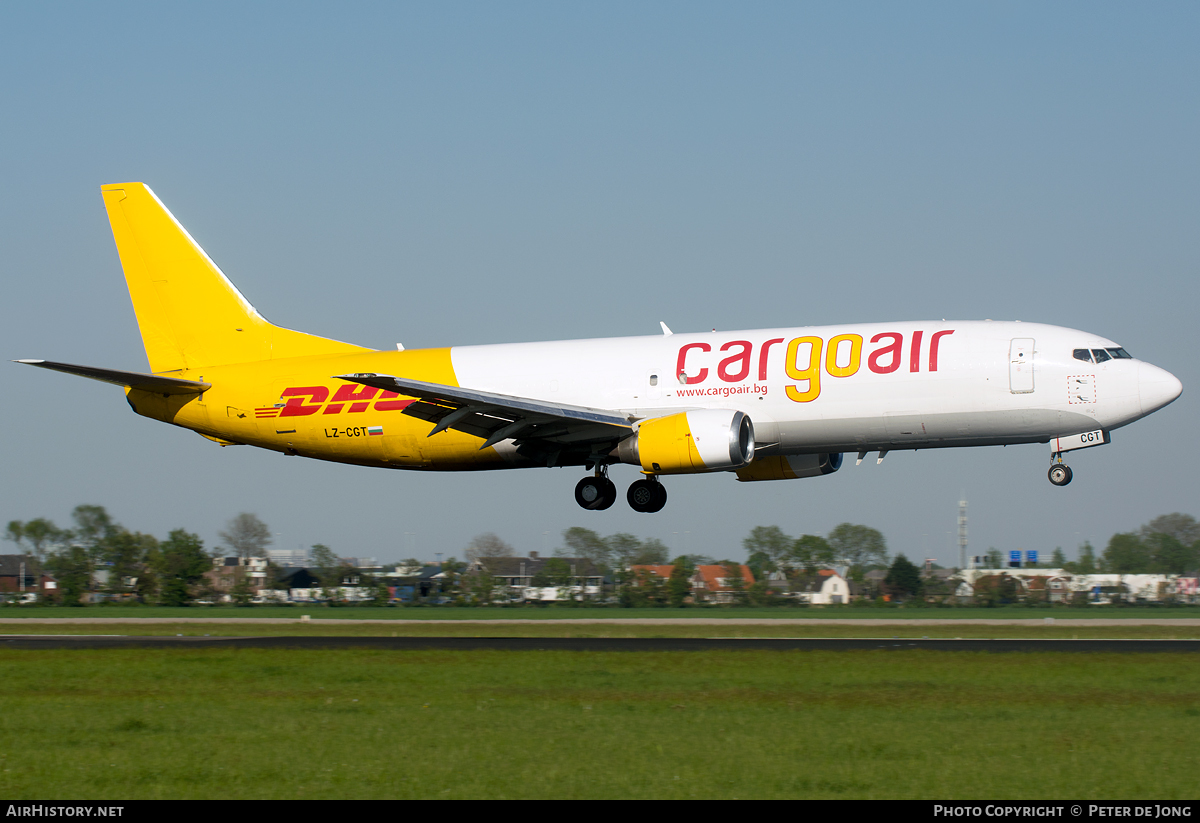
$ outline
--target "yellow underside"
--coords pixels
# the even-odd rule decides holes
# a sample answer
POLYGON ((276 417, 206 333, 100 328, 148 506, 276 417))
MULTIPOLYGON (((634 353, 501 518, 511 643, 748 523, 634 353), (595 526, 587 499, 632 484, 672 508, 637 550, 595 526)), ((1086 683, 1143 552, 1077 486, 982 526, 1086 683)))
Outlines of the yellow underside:
POLYGON ((494 448, 479 450, 480 438, 451 430, 427 437, 434 424, 403 414, 399 407, 405 398, 385 397, 382 392, 330 377, 336 374, 370 372, 390 374, 447 385, 457 385, 448 348, 293 358, 184 370, 178 377, 210 383, 213 387, 199 396, 166 396, 128 389, 128 398, 137 413, 196 431, 219 442, 251 445, 295 455, 370 466, 446 470, 479 469, 503 466, 504 461, 494 448), (349 399, 337 402, 339 390, 349 399))

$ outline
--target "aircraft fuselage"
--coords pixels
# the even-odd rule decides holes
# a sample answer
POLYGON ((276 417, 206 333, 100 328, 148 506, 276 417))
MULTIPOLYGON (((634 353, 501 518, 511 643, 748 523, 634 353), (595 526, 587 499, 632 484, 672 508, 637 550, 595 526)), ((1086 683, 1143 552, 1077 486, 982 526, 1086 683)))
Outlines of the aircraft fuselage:
MULTIPOLYGON (((433 425, 402 413, 411 400, 333 377, 343 373, 372 372, 564 404, 615 410, 634 421, 697 409, 736 409, 752 419, 760 456, 1017 444, 1124 426, 1171 402, 1180 392, 1180 382, 1162 368, 1128 357, 1078 359, 1077 352, 1120 350, 1117 343, 1090 333, 1035 323, 938 321, 831 326, 492 345, 291 358, 181 371, 175 376, 214 384, 200 397, 165 397, 130 389, 128 399, 138 413, 189 428, 216 439, 320 459, 383 467, 456 470, 546 465, 541 457, 521 453, 511 440, 480 451, 480 439, 451 429, 426 438, 433 425)), ((558 464, 584 463, 587 452, 568 453, 558 464)))

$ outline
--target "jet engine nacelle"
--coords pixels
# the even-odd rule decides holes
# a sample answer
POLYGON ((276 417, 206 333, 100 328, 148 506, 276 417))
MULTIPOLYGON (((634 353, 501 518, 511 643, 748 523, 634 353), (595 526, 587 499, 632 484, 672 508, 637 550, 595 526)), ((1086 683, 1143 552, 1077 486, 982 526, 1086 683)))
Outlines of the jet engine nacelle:
POLYGON ((842 465, 842 453, 833 454, 810 454, 761 458, 751 465, 737 471, 738 481, 778 480, 820 476, 836 472, 842 465))
POLYGON ((623 462, 641 466, 644 472, 654 474, 676 474, 738 469, 748 466, 754 458, 755 441, 752 421, 744 412, 732 410, 697 410, 641 421, 634 435, 621 442, 612 454, 623 462))

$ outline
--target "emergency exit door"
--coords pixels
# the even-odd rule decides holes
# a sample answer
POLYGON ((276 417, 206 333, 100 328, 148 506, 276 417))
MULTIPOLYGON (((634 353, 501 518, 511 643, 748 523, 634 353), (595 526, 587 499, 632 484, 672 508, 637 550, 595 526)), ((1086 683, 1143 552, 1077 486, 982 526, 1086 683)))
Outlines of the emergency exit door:
POLYGON ((1011 339, 1010 350, 1010 391, 1015 394, 1022 393, 1032 393, 1034 389, 1034 339, 1026 338, 1011 339))

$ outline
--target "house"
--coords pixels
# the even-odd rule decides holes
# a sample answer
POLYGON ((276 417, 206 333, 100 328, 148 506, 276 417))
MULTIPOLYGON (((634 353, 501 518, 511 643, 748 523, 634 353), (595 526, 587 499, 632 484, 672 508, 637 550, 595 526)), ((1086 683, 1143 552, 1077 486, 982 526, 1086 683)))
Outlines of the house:
POLYGON ((717 603, 732 603, 737 602, 739 595, 755 583, 753 575, 749 567, 740 563, 737 567, 741 575, 741 580, 730 576, 730 569, 723 565, 698 565, 691 581, 694 599, 698 602, 717 603))
POLYGON ((1174 596, 1184 603, 1200 603, 1200 578, 1194 577, 1180 577, 1175 579, 1173 586, 1167 592, 1174 596))
POLYGON ((812 605, 832 605, 848 603, 850 598, 850 584, 836 570, 820 569, 813 575, 802 574, 792 579, 790 596, 812 605))
MULTIPOLYGON (((1094 604, 1109 604, 1115 602, 1157 602, 1172 596, 1179 596, 1181 578, 1174 575, 1150 574, 1072 574, 1062 569, 1013 569, 999 570, 968 569, 961 573, 962 581, 956 593, 963 597, 971 597, 996 584, 1002 575, 1016 584, 1016 597, 1043 597, 1052 602, 1070 602, 1081 597, 1094 604)), ((1182 585, 1185 591, 1189 588, 1186 583, 1182 585)))
POLYGON ((676 567, 672 564, 665 565, 633 565, 628 568, 634 575, 633 585, 638 585, 639 579, 643 580, 648 579, 660 578, 664 580, 668 580, 676 567))
POLYGON ((276 577, 276 584, 285 589, 314 588, 320 586, 320 580, 309 568, 301 566, 289 566, 279 570, 276 577))
POLYGON ((57 589, 57 583, 54 577, 45 573, 37 574, 34 570, 36 566, 27 555, 20 554, 16 555, 0 555, 0 594, 43 594, 57 589))
POLYGON ((221 601, 229 601, 236 586, 243 582, 247 584, 252 596, 258 596, 261 589, 267 587, 267 577, 268 559, 261 557, 240 558, 236 557, 218 557, 213 559, 213 568, 204 574, 205 579, 221 601))
POLYGON ((510 598, 517 600, 556 600, 566 596, 598 597, 605 579, 600 569, 590 560, 583 558, 540 558, 537 552, 531 552, 528 557, 485 557, 476 559, 468 567, 467 573, 490 575, 497 586, 508 592, 510 598), (534 579, 552 573, 559 563, 565 565, 566 586, 534 586, 534 579))
POLYGON ((791 584, 785 571, 781 570, 777 570, 767 574, 767 585, 773 594, 785 594, 791 589, 791 584))
POLYGON ((1074 577, 1067 573, 1048 575, 1031 575, 1023 578, 1025 593, 1030 596, 1052 602, 1070 602, 1074 593, 1072 586, 1074 577))

